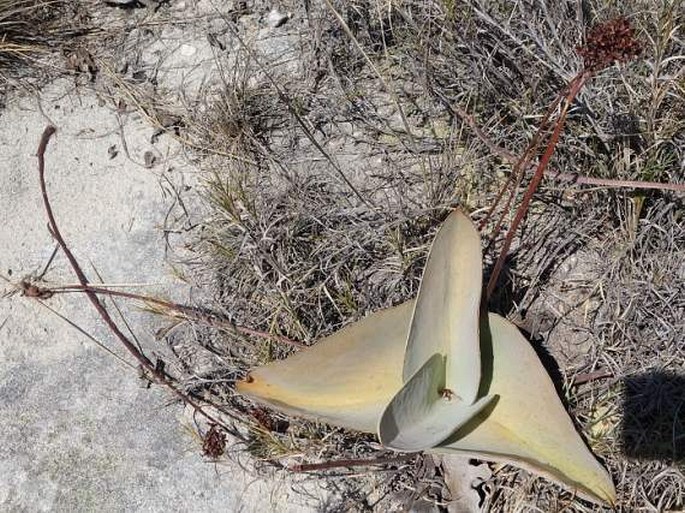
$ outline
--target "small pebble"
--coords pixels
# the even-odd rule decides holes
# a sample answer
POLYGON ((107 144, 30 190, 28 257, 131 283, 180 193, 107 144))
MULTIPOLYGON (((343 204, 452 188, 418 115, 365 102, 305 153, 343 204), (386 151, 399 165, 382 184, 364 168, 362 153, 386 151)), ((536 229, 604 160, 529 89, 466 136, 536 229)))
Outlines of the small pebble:
POLYGON ((187 44, 183 44, 180 48, 180 53, 185 57, 189 57, 193 56, 197 52, 197 48, 191 45, 187 44))
POLYGON ((144 154, 144 167, 149 169, 155 166, 157 159, 155 155, 150 151, 146 151, 144 154))
POLYGON ((275 9, 272 9, 267 16, 266 20, 268 25, 272 28, 277 28, 285 24, 289 19, 289 14, 282 13, 275 9))

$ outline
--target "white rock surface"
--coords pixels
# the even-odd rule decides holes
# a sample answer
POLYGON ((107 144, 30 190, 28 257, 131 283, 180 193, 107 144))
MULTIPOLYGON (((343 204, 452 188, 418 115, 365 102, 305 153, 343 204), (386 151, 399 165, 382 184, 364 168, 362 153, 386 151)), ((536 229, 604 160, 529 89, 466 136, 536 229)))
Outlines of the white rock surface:
MULTIPOLYGON (((228 460, 215 465, 202 459, 199 441, 184 424, 181 407, 159 388, 144 389, 134 370, 123 365, 84 336, 31 299, 17 295, 1 296, 13 288, 3 280, 0 284, 0 511, 19 512, 157 512, 190 511, 267 512, 314 511, 282 481, 256 479, 228 460)), ((42 129, 51 121, 59 128, 46 154, 49 192, 61 230, 89 276, 94 277, 91 261, 107 283, 138 283, 155 284, 141 289, 183 300, 188 289, 174 278, 166 259, 163 225, 174 225, 174 216, 166 217, 174 198, 169 183, 193 182, 170 138, 163 137, 154 145, 149 141, 153 130, 133 115, 124 115, 121 130, 115 112, 91 92, 78 90, 68 80, 49 86, 39 97, 14 99, 0 115, 0 274, 14 282, 43 268, 55 245, 48 232, 38 184, 35 153, 42 129), (155 166, 147 170, 142 164, 147 150, 158 156, 155 166), (121 139, 125 137, 128 156, 121 139)), ((82 295, 56 296, 45 302, 120 353, 118 347, 82 295)), ((150 341, 161 321, 132 309, 126 313, 138 337, 150 341)), ((76 282, 60 252, 45 277, 51 285, 76 282)))

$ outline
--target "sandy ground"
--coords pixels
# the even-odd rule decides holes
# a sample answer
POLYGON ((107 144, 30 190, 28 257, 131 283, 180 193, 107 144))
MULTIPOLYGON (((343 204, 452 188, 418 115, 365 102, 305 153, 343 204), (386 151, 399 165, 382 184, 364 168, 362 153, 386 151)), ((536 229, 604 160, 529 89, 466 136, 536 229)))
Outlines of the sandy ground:
MULTIPOLYGON (((135 372, 95 345, 92 341, 32 299, 12 293, 13 287, 3 280, 0 309, 0 511, 113 511, 221 511, 262 512, 313 511, 316 500, 309 505, 282 480, 258 480, 230 461, 212 464, 201 455, 201 445, 180 405, 170 402, 168 393, 155 387, 148 389, 135 372)), ((136 117, 120 117, 93 93, 64 80, 50 85, 37 97, 14 98, 0 114, 0 274, 15 283, 32 274, 39 274, 56 246, 48 232, 38 185, 35 152, 43 127, 52 122, 59 129, 46 154, 48 188, 62 233, 93 280, 95 267, 105 282, 147 284, 141 289, 184 301, 190 292, 188 286, 176 278, 173 249, 188 219, 177 216, 179 190, 188 202, 193 194, 195 181, 173 140, 164 136, 152 144, 153 129, 136 117), (146 151, 155 157, 154 167, 144 167, 146 151)), ((62 295, 48 299, 45 303, 121 354, 117 346, 82 295, 62 295)), ((139 311, 126 309, 126 316, 139 339, 152 341, 162 321, 139 311)), ((44 279, 52 285, 76 282, 63 255, 58 253, 44 279)))

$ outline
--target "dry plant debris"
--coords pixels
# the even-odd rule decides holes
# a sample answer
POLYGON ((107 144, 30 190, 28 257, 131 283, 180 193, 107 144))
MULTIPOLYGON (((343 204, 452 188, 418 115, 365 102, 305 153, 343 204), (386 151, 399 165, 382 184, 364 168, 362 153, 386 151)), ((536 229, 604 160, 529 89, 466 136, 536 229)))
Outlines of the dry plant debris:
POLYGON ((213 424, 205 435, 203 442, 203 453, 211 459, 217 459, 225 453, 227 440, 226 439, 226 433, 222 431, 218 425, 213 424))
POLYGON ((52 75, 63 68, 54 65, 54 52, 59 51, 66 55, 71 55, 76 52, 83 37, 93 30, 84 3, 76 0, 0 0, 0 86, 5 87, 12 85, 16 86, 29 81, 37 75, 52 75))

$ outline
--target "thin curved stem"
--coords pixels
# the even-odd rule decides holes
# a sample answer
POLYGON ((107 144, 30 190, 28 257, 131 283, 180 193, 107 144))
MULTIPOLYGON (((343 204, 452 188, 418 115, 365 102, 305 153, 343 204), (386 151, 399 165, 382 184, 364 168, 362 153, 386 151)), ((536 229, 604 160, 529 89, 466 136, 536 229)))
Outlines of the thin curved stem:
POLYGON ((89 290, 89 282, 78 262, 66 243, 59 229, 48 197, 45 179, 45 151, 50 140, 56 131, 54 126, 48 125, 42 134, 37 153, 40 185, 44 206, 48 219, 48 226, 51 233, 55 238, 68 260, 80 284, 84 288, 84 292, 95 309, 103 320, 127 350, 139 363, 146 372, 159 383, 165 386, 176 396, 208 420, 210 423, 220 425, 229 432, 234 433, 235 431, 206 411, 194 400, 190 396, 178 389, 170 377, 157 366, 130 341, 113 320, 94 292, 89 290))

